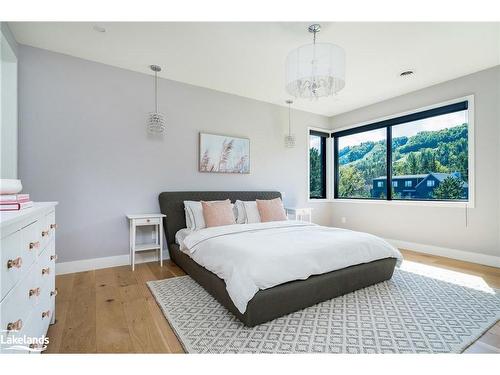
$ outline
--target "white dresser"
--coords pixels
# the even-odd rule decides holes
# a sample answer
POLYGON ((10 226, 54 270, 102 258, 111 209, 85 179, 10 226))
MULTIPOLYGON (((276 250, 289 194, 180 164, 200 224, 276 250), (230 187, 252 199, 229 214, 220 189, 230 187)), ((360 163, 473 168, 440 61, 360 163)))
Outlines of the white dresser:
POLYGON ((35 203, 34 207, 14 212, 0 212, 0 259, 0 353, 36 353, 45 345, 43 341, 50 323, 55 322, 55 299, 57 292, 55 288, 55 234, 56 230, 55 211, 56 202, 35 203))

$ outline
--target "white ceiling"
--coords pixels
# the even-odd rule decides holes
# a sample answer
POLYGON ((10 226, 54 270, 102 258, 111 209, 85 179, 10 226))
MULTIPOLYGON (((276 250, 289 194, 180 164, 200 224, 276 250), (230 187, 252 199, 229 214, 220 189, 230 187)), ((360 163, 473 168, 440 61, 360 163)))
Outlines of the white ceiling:
MULTIPOLYGON (((149 64, 157 64, 163 66, 162 77, 276 104, 283 105, 288 96, 284 88, 285 82, 284 65, 287 54, 291 49, 311 41, 306 23, 97 23, 106 29, 105 34, 92 30, 96 23, 14 22, 8 24, 19 43, 50 50, 131 70, 150 74, 149 64)), ((319 42, 332 42, 346 49, 346 86, 336 97, 324 98, 314 101, 299 98, 294 104, 295 108, 324 115, 331 116, 500 64, 500 23, 323 23, 323 28, 318 37, 319 42), (417 73, 411 78, 400 78, 399 72, 412 68, 417 73)))

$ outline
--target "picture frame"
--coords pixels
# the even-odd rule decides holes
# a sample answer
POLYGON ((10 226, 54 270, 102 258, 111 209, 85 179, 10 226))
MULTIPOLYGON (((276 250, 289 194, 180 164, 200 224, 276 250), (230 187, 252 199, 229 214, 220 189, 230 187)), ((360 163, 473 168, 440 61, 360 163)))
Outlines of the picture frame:
POLYGON ((198 170, 203 173, 243 174, 250 174, 250 139, 248 138, 225 135, 207 133, 199 132, 199 147, 198 170))

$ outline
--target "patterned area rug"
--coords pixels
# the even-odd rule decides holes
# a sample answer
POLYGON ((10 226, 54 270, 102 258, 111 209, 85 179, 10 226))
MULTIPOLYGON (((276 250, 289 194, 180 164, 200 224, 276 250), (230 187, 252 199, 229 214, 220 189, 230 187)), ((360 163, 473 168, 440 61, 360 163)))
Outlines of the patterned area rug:
POLYGON ((477 280, 464 282, 456 275, 450 277, 432 276, 432 271, 414 272, 397 269, 391 280, 327 301, 252 328, 247 328, 223 307, 189 276, 185 276, 149 282, 148 285, 167 319, 187 352, 192 353, 414 353, 460 353, 500 319, 500 293, 477 280))

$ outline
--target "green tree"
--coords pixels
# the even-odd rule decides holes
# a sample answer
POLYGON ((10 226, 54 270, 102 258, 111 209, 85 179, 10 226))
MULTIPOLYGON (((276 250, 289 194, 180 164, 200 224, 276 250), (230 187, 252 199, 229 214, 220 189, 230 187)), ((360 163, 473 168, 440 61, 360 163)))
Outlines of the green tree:
POLYGON ((322 194, 321 171, 321 161, 318 149, 314 148, 310 148, 310 197, 320 197, 322 194))
POLYGON ((347 198, 350 197, 363 197, 368 195, 365 188, 365 180, 362 173, 352 166, 347 167, 341 167, 339 173, 340 171, 339 186, 339 196, 347 198))
POLYGON ((406 169, 405 173, 410 174, 417 174, 419 170, 419 161, 414 152, 410 152, 412 153, 409 153, 406 159, 406 168, 403 169, 406 169))
POLYGON ((436 172, 437 170, 436 158, 433 151, 430 149, 424 149, 420 154, 420 169, 418 173, 427 173, 436 172))
POLYGON ((462 195, 463 187, 463 182, 458 178, 450 176, 444 179, 433 191, 432 195, 434 199, 461 199, 462 195))

